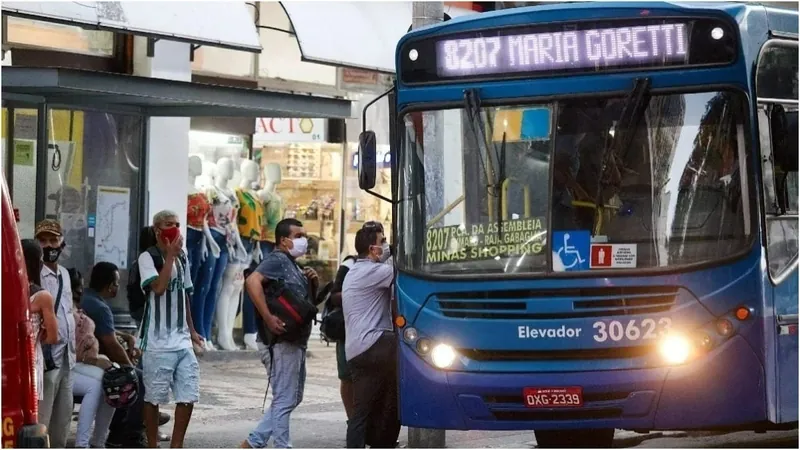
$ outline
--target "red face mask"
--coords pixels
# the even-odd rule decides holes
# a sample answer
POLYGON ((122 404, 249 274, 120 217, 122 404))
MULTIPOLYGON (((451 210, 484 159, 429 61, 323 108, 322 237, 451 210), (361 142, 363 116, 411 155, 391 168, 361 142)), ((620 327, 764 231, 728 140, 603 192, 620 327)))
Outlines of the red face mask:
POLYGON ((160 234, 161 240, 168 244, 176 240, 180 235, 180 229, 177 227, 173 227, 169 228, 160 230, 160 234))

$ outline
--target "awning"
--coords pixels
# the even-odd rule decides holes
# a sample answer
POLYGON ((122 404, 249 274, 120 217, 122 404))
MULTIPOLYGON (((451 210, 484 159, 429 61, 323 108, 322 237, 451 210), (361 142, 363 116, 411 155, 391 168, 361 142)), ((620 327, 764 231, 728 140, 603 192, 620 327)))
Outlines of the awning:
POLYGON ((54 2, 2 2, 2 14, 7 15, 77 26, 82 28, 97 29, 144 36, 259 53, 262 49, 253 18, 246 2, 160 2, 106 1, 102 2, 82 1, 78 2, 58 1, 54 2))
MULTIPOLYGON (((281 3, 289 18, 297 38, 303 60, 323 64, 372 70, 387 73, 395 73, 395 64, 394 57, 397 44, 401 37, 407 33, 412 21, 412 2, 321 2, 285 1, 281 3)), ((476 12, 445 5, 444 12, 452 18, 476 12)))
POLYGON ((224 86, 70 69, 50 68, 4 67, 2 71, 2 93, 4 100, 40 103, 46 102, 54 107, 60 106, 101 108, 153 116, 196 117, 207 116, 255 117, 332 118, 349 118, 351 114, 351 104, 348 100, 224 86))

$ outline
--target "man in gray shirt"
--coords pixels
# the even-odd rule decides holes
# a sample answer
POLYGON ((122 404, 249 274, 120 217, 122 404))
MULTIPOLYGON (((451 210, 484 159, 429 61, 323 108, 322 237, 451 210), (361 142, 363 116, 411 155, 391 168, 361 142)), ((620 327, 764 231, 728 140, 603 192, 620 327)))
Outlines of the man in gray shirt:
POLYGON ((384 235, 375 228, 365 228, 356 233, 355 243, 358 259, 348 273, 343 283, 342 302, 346 328, 345 353, 353 379, 354 411, 348 424, 347 437, 347 448, 364 448, 368 424, 369 422, 372 448, 394 448, 400 429, 397 411, 397 376, 396 372, 397 340, 393 329, 391 307, 391 288, 394 273, 390 265, 382 263, 384 235))

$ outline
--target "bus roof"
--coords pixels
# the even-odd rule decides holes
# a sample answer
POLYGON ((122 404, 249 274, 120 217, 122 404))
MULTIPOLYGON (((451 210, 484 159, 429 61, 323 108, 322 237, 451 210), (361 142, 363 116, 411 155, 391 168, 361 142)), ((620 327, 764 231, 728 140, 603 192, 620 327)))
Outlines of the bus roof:
POLYGON ((511 17, 535 13, 582 10, 586 11, 615 9, 620 10, 681 10, 689 12, 712 11, 723 12, 737 20, 742 20, 758 10, 766 14, 769 32, 776 35, 797 37, 798 31, 798 11, 796 10, 764 6, 757 3, 729 2, 609 2, 602 1, 598 2, 585 2, 553 3, 527 7, 513 8, 478 14, 462 16, 448 21, 420 28, 412 31, 405 35, 398 43, 398 50, 404 41, 415 36, 432 33, 452 27, 458 24, 463 24, 457 29, 462 30, 465 26, 478 28, 496 26, 498 22, 505 26, 511 17))

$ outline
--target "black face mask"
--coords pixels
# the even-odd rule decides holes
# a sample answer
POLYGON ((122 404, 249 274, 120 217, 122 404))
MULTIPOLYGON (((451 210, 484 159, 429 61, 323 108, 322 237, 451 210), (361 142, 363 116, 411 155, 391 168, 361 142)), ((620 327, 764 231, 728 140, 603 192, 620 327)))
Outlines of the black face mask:
POLYGON ((62 247, 55 247, 57 248, 49 247, 45 247, 42 249, 43 253, 43 261, 46 263, 55 263, 59 258, 62 251, 62 247))

